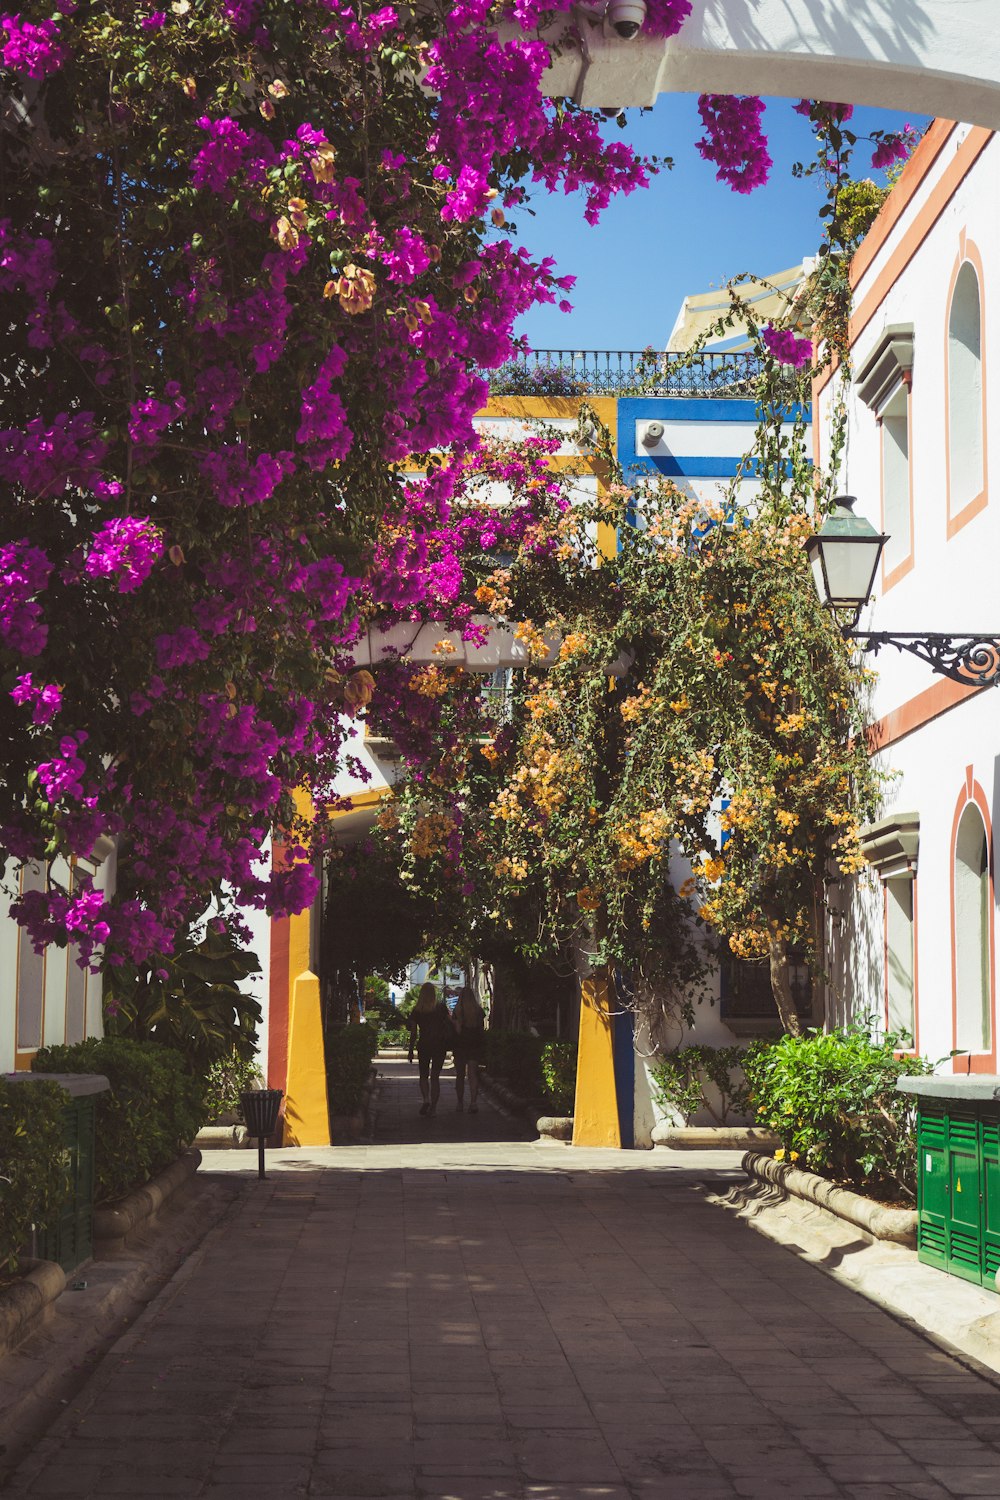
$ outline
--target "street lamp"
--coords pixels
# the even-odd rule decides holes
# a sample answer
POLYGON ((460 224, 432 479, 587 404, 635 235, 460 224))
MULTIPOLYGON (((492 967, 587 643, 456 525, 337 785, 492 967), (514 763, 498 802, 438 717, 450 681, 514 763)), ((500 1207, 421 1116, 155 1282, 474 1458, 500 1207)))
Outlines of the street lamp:
POLYGON ((981 687, 1000 682, 1000 637, 976 632, 959 634, 892 632, 857 632, 856 625, 870 598, 881 553, 889 538, 853 512, 855 496, 839 496, 834 500, 834 508, 818 533, 804 542, 820 599, 833 613, 848 616, 843 632, 846 638, 860 642, 864 650, 876 653, 885 644, 917 656, 936 672, 964 685, 981 687))

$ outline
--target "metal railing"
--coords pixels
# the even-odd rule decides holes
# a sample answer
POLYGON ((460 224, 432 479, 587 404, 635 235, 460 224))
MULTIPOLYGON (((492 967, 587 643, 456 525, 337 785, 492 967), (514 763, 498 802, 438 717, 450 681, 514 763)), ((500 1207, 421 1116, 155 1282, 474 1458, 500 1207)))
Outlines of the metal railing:
MULTIPOLYGON (((754 397, 766 364, 756 352, 704 352, 693 355, 672 351, 646 350, 568 350, 542 349, 520 354, 494 370, 486 372, 491 396, 559 396, 613 395, 754 397)), ((801 399, 805 388, 800 378, 788 375, 788 399, 801 399)))

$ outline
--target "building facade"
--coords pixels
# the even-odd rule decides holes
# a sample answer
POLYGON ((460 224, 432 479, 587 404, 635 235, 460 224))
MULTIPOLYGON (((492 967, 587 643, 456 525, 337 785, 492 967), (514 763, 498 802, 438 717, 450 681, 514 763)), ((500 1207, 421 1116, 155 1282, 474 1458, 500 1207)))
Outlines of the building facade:
MULTIPOLYGON (((994 356, 1000 357, 1000 140, 987 130, 940 120, 933 123, 854 258, 846 452, 838 487, 857 496, 856 511, 888 535, 872 606, 858 628, 904 632, 979 633, 1000 638, 1000 592, 996 585, 1000 509, 991 478, 1000 450, 994 356)), ((864 833, 870 871, 856 882, 833 883, 828 890, 826 1013, 830 1022, 874 1016, 881 1027, 910 1034, 907 1046, 957 1072, 997 1071, 995 833, 1000 792, 1000 701, 994 692, 939 676, 922 660, 885 647, 877 657, 871 708, 873 752, 887 777, 884 817, 864 833)), ((841 372, 835 372, 815 393, 816 459, 824 459, 841 372)))

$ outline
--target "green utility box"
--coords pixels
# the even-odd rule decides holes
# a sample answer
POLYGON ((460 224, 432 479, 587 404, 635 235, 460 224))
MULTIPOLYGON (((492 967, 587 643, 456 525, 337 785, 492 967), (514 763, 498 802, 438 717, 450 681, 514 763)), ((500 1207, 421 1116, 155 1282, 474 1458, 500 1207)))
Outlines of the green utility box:
POLYGON ((3 1075, 7 1081, 19 1082, 27 1086, 35 1080, 59 1083, 66 1095, 63 1131, 63 1149, 68 1181, 67 1194, 57 1222, 36 1231, 34 1253, 40 1258, 57 1262, 64 1271, 69 1271, 91 1257, 95 1177, 95 1118, 96 1096, 110 1088, 104 1075, 19 1073, 3 1075))
POLYGON ((1000 1076, 982 1074, 970 1075, 903 1077, 897 1088, 916 1097, 917 1111, 918 1254, 921 1261, 997 1292, 995 1277, 1000 1265, 1000 1076))

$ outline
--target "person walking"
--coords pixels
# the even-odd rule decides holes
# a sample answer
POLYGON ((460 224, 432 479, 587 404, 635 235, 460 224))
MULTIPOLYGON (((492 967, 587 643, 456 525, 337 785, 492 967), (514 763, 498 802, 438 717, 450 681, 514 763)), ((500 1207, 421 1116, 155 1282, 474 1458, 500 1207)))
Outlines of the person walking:
POLYGON ((478 1066, 482 1056, 485 1026, 485 1015, 470 986, 464 986, 460 993, 452 1018, 455 1033, 454 1052, 456 1075, 457 1111, 462 1112, 464 1105, 464 1087, 467 1076, 469 1087, 469 1114, 478 1114, 478 1091, 479 1087, 478 1066))
POLYGON ((440 1092, 439 1075, 448 1051, 453 1047, 455 1034, 447 1006, 439 999, 433 982, 425 982, 420 988, 417 1000, 408 1020, 410 1035, 408 1060, 412 1065, 414 1049, 416 1045, 419 1074, 419 1086, 423 1101, 418 1113, 428 1116, 434 1116, 440 1092))

